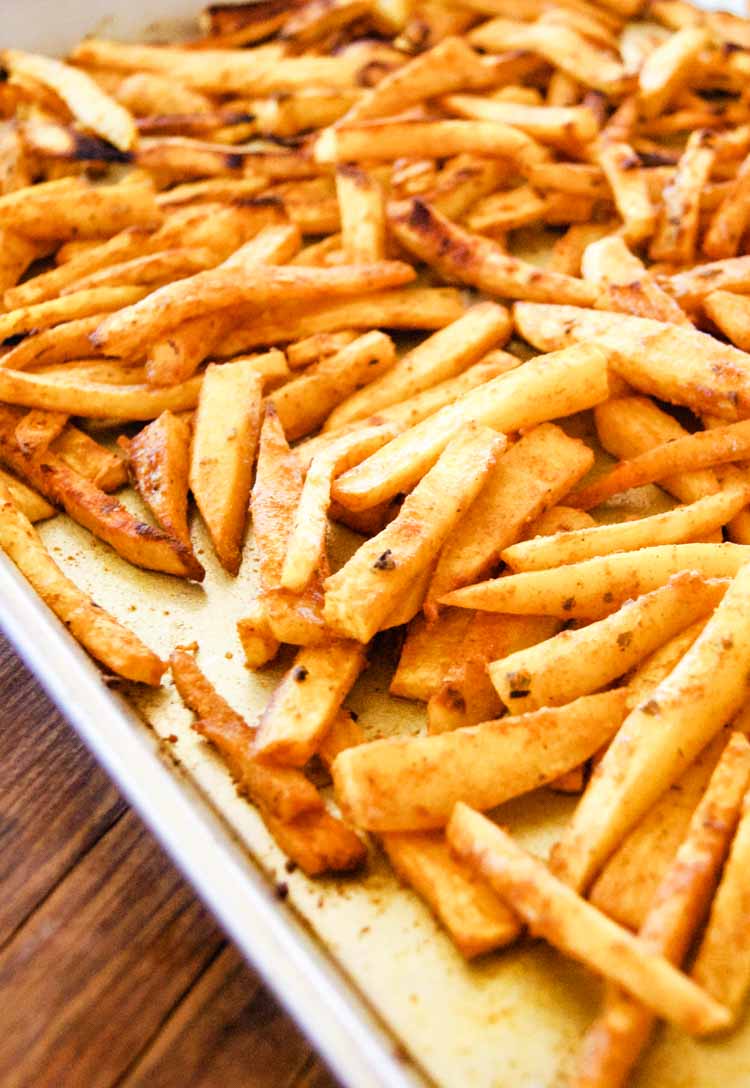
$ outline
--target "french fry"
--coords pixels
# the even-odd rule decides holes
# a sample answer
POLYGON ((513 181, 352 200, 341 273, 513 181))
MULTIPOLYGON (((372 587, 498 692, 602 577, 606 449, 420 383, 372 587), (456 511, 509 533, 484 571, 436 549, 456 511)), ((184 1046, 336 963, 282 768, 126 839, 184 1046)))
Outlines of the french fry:
POLYGON ((260 717, 254 743, 254 751, 259 758, 274 761, 283 765, 303 766, 312 756, 340 708, 342 702, 365 665, 365 658, 361 646, 352 641, 334 640, 326 645, 304 648, 297 654, 294 664, 275 691, 260 717))
POLYGON ((599 149, 598 161, 610 185, 617 209, 623 220, 623 231, 626 242, 637 246, 653 234, 657 224, 656 211, 650 197, 646 180, 637 154, 629 144, 623 141, 603 140, 599 149))
POLYGON ((262 397, 262 380, 250 361, 209 366, 203 381, 194 424, 189 473, 190 488, 206 525, 220 563, 231 575, 238 572, 259 432, 262 397))
POLYGON ((730 421, 743 417, 750 409, 750 397, 745 376, 747 372, 747 355, 698 330, 637 317, 566 307, 544 306, 532 303, 517 303, 514 307, 514 318, 519 334, 542 351, 552 351, 580 341, 594 341, 610 354, 610 365, 627 382, 637 389, 673 403, 686 405, 698 413, 709 412, 730 421))
POLYGON ((197 376, 177 385, 155 389, 145 385, 115 385, 79 379, 72 372, 69 380, 63 382, 42 374, 0 368, 0 398, 3 402, 98 419, 143 420, 154 419, 165 410, 180 412, 194 408, 198 401, 202 377, 197 376))
POLYGON ((750 986, 750 960, 745 937, 750 898, 747 879, 747 862, 750 855, 750 803, 746 794, 742 809, 742 815, 716 895, 712 905, 705 933, 691 971, 691 977, 710 994, 731 1010, 733 1024, 738 1021, 750 986))
POLYGON ((189 422, 183 417, 166 411, 143 429, 133 438, 125 441, 124 446, 133 483, 160 526, 192 552, 187 516, 188 486, 191 435, 189 422))
POLYGON ((250 604, 249 610, 244 617, 237 622, 237 632, 243 650, 246 667, 253 670, 261 668, 275 658, 280 648, 280 642, 273 636, 262 601, 257 598, 250 604))
POLYGON ((338 166, 336 173, 336 190, 341 222, 342 248, 348 260, 354 263, 358 261, 371 262, 385 259, 385 208, 383 190, 376 178, 361 169, 350 164, 338 166))
POLYGON ((436 621, 428 625, 423 616, 416 616, 411 622, 389 690, 392 695, 426 702, 439 688, 467 631, 472 618, 471 612, 460 609, 443 609, 436 621))
POLYGON ((602 170, 598 166, 587 163, 540 163, 532 168, 529 174, 529 182, 536 190, 568 192, 572 195, 581 195, 603 200, 610 196, 610 191, 602 170))
POLYGON ((97 605, 67 578, 50 556, 28 518, 15 504, 10 489, 0 480, 0 546, 43 600, 91 655, 114 673, 129 680, 158 687, 166 666, 138 637, 97 605))
POLYGON ((475 582, 487 575, 498 562, 503 549, 518 539, 525 525, 556 503, 586 474, 593 464, 593 453, 581 441, 569 437, 553 424, 546 423, 530 430, 500 458, 474 502, 443 545, 434 577, 428 592, 428 605, 433 611, 438 600, 457 587, 475 582))
POLYGON ((708 180, 715 158, 710 131, 698 129, 691 134, 678 164, 674 179, 663 191, 663 205, 656 234, 651 241, 649 252, 652 260, 688 263, 694 259, 699 220, 701 193, 708 180))
POLYGON ((678 31, 648 56, 639 73, 638 82, 638 105, 643 116, 651 118, 664 111, 666 106, 671 102, 686 80, 697 57, 707 45, 710 39, 706 29, 688 27, 678 31))
MULTIPOLYGON (((750 746, 742 734, 733 734, 729 741, 672 864, 660 884, 638 937, 653 951, 679 966, 687 953, 690 941, 706 912, 739 817, 742 799, 750 777, 750 746)), ((654 1021, 652 1013, 637 1001, 615 988, 608 988, 603 1011, 589 1029, 583 1041, 576 1074, 571 1082, 577 1088, 617 1088, 622 1085, 649 1037, 654 1021)), ((712 994, 719 1000, 727 995, 712 994)))
POLYGON ((304 590, 320 567, 324 557, 327 520, 332 482, 337 474, 361 460, 393 435, 394 428, 380 427, 364 428, 335 440, 328 449, 314 457, 309 465, 289 536, 281 577, 282 588, 298 591, 304 590))
POLYGON ((448 113, 461 117, 511 125, 519 129, 540 142, 566 147, 591 141, 598 135, 598 127, 594 113, 585 106, 558 107, 546 105, 536 106, 498 100, 477 95, 451 94, 442 98, 441 103, 448 113))
POLYGON ((288 137, 327 126, 339 120, 361 98, 361 92, 353 89, 335 92, 312 88, 293 95, 282 95, 253 100, 253 114, 259 131, 263 136, 288 137))
POLYGON ((465 308, 460 292, 451 288, 412 288, 405 290, 376 293, 367 297, 331 303, 304 311, 290 318, 286 309, 270 308, 261 320, 249 323, 228 336, 222 345, 222 354, 235 355, 259 345, 277 344, 313 335, 331 333, 346 329, 359 329, 370 330, 374 327, 412 329, 439 329, 460 317, 465 308))
POLYGON ((470 798, 479 809, 488 809, 540 786, 584 761, 613 735, 627 712, 624 688, 581 699, 565 708, 545 709, 529 715, 499 720, 426 737, 394 737, 371 742, 342 752, 333 763, 332 772, 338 801, 346 815, 358 826, 373 831, 427 830, 446 826, 456 802, 470 798), (395 788, 397 781, 410 781, 408 794, 395 788), (545 736, 543 748, 531 741, 541 733, 545 736))
POLYGON ((704 252, 713 259, 733 258, 737 253, 741 240, 750 220, 750 159, 745 157, 734 178, 730 183, 728 191, 711 218, 709 227, 703 239, 702 246, 704 252))
POLYGON ((126 306, 143 297, 147 289, 131 285, 93 288, 27 307, 23 307, 0 314, 0 338, 5 339, 34 331, 44 330, 62 323, 126 306))
POLYGON ((666 282, 668 289, 686 310, 696 309, 703 305, 705 298, 715 291, 723 290, 742 294, 750 290, 750 260, 745 256, 739 256, 697 265, 687 270, 675 272, 666 282))
POLYGON ((109 353, 125 355, 154 340, 192 315, 197 305, 206 313, 231 306, 248 303, 262 307, 282 298, 287 303, 377 290, 409 282, 415 276, 412 267, 399 262, 381 262, 373 265, 343 266, 333 269, 259 267, 238 269, 234 266, 220 266, 158 289, 135 305, 127 307, 106 319, 92 337, 95 346, 109 353))
POLYGON ((466 224, 471 231, 493 235, 502 235, 506 232, 540 221, 544 218, 548 208, 548 202, 537 194, 531 186, 523 185, 511 190, 496 192, 479 200, 466 217, 466 224))
POLYGON ((139 117, 162 113, 175 114, 198 114, 211 110, 211 101, 207 96, 183 86, 173 79, 148 72, 134 72, 131 76, 119 77, 114 96, 117 101, 133 114, 139 117))
POLYGON ((99 443, 87 433, 69 423, 57 438, 52 441, 50 450, 72 469, 88 479, 104 492, 113 492, 127 482, 127 469, 124 460, 114 452, 99 443))
POLYGON ((434 334, 400 359, 382 376, 362 389, 353 393, 330 414, 324 425, 324 430, 333 430, 403 401, 441 382, 456 376, 477 360, 496 344, 504 342, 510 331, 510 319, 506 309, 493 303, 483 302, 471 307, 456 321, 434 334))
POLYGON ((49 244, 30 239, 15 231, 0 227, 0 292, 15 287, 19 279, 35 260, 49 252, 49 244))
POLYGON ((298 46, 311 44, 323 38, 332 32, 341 30, 349 24, 369 13, 370 7, 368 0, 335 0, 331 3, 327 3, 322 0, 308 0, 289 15, 283 25, 280 36, 282 40, 291 40, 298 46))
POLYGON ((582 281, 542 270, 516 258, 503 254, 493 242, 481 236, 472 234, 453 223, 429 205, 415 198, 405 208, 389 206, 389 225, 399 243, 422 260, 434 267, 444 276, 476 287, 492 296, 546 300, 553 298, 579 306, 591 305, 596 297, 593 289, 582 281))
POLYGON ((487 158, 477 155, 464 154, 456 156, 447 162, 437 177, 433 186, 421 191, 424 199, 429 202, 432 208, 451 219, 457 220, 473 207, 478 200, 496 191, 499 186, 510 178, 514 169, 508 160, 487 158))
POLYGON ((746 677, 741 664, 750 642, 744 617, 750 569, 741 568, 698 639, 668 676, 656 687, 649 699, 632 710, 599 765, 571 821, 554 851, 553 866, 562 879, 579 890, 587 887, 619 841, 742 705, 747 696, 746 677), (645 760, 649 766, 647 775, 642 770, 645 760))
POLYGON ((66 427, 69 417, 63 413, 47 412, 40 410, 31 410, 21 418, 15 429, 15 439, 21 450, 26 455, 32 455, 38 451, 45 451, 66 427))
POLYGON ((596 305, 599 310, 615 310, 678 324, 690 324, 689 319, 676 301, 662 289, 640 260, 627 247, 618 235, 609 235, 590 244, 583 253, 582 264, 582 275, 602 290, 596 305))
POLYGON ((129 151, 136 144, 137 134, 132 117, 123 106, 105 94, 97 84, 84 72, 52 58, 7 48, 2 54, 3 62, 13 74, 29 77, 54 91, 66 104, 72 113, 82 124, 107 140, 122 151, 129 151))
POLYGON ((626 673, 648 655, 718 604, 724 593, 724 584, 704 581, 698 574, 687 571, 672 577, 666 585, 625 603, 617 612, 580 629, 563 631, 547 641, 515 652, 501 660, 494 660, 487 666, 490 678, 509 713, 514 714, 532 711, 545 707, 560 706, 605 687, 626 673))
POLYGON ((593 527, 597 524, 589 514, 572 507, 557 505, 547 511, 529 525, 523 535, 523 539, 530 539, 534 537, 551 535, 561 532, 569 532, 593 527))
POLYGON ((658 1015, 693 1034, 703 1035, 725 1028, 729 1021, 729 1012, 662 957, 652 952, 647 944, 610 920, 555 877, 544 865, 520 848, 507 833, 464 804, 458 804, 448 827, 448 842, 453 851, 487 879, 491 885, 529 926, 533 933, 546 939, 560 950, 616 983, 658 1015))
POLYGON ((256 757, 253 748, 255 732, 216 691, 199 668, 192 654, 177 648, 170 657, 170 666, 177 690, 185 704, 198 717, 193 727, 218 749, 240 791, 246 794, 253 803, 259 805, 263 814, 268 813, 283 821, 290 821, 304 813, 322 811, 323 803, 316 789, 302 773, 292 768, 265 764, 256 757))
POLYGON ((152 189, 144 185, 134 186, 109 185, 95 188, 78 187, 50 190, 38 194, 41 186, 0 197, 0 210, 5 226, 30 238, 41 241, 66 241, 74 239, 93 239, 135 226, 148 228, 158 226, 161 218, 152 189), (26 199, 19 199, 22 192, 26 199))
MULTIPOLYGON (((569 495, 570 503, 584 509, 591 509, 619 492, 667 477, 729 462, 743 460, 750 452, 750 421, 744 420, 686 436, 655 447, 628 461, 622 461, 597 481, 569 495)), ((744 493, 740 492, 740 497, 744 499, 744 493)))
POLYGON ((206 248, 177 248, 165 250, 143 257, 139 257, 101 269, 76 281, 60 293, 63 295, 108 286, 137 285, 156 286, 191 275, 211 267, 218 263, 218 259, 214 252, 206 248))
POLYGON ((735 294, 729 291, 717 290, 707 295, 703 302, 703 309, 707 315, 735 346, 744 351, 750 350, 750 299, 743 295, 735 294))
POLYGON ((354 831, 326 810, 305 812, 291 821, 283 822, 270 813, 262 811, 263 820, 278 845, 309 878, 328 872, 352 872, 362 867, 367 855, 365 847, 354 831))
POLYGON ((32 524, 54 516, 58 511, 40 495, 21 480, 0 468, 0 487, 6 492, 14 505, 32 524))
POLYGON ((469 424, 448 443, 434 466, 405 501, 397 517, 380 533, 363 544, 344 567, 326 580, 324 613, 327 623, 340 634, 367 642, 378 629, 414 577, 432 562, 453 527, 477 494, 505 444, 505 437, 485 427, 469 424))
POLYGON ((366 509, 412 487, 435 462, 450 440, 469 420, 508 433, 591 407, 608 398, 607 358, 596 346, 580 346, 575 349, 539 357, 472 390, 399 436, 359 466, 342 475, 336 482, 333 496, 344 505, 353 509, 366 509))
POLYGON ((582 258, 589 244, 611 233, 612 225, 606 222, 589 222, 582 224, 574 224, 554 243, 548 266, 551 271, 573 277, 577 277, 581 275, 582 258))
POLYGON ((28 333, 19 343, 0 358, 0 367, 14 370, 58 364, 80 359, 92 353, 94 349, 90 345, 89 336, 103 319, 104 314, 98 313, 87 317, 65 322, 42 331, 28 333))
POLYGON ((450 855, 442 834, 431 832, 392 832, 381 835, 382 846, 397 875, 422 897, 443 926, 462 955, 469 959, 508 945, 516 939, 521 927, 516 917, 491 890, 485 882, 475 876, 467 866, 450 855))
POLYGON ((596 526, 523 541, 504 549, 500 556, 513 572, 547 569, 617 552, 635 551, 643 547, 699 541, 707 534, 724 525, 746 506, 749 493, 738 487, 707 496, 692 503, 663 513, 631 521, 596 526))
POLYGON ((440 603, 461 607, 523 615, 549 615, 564 619, 582 618, 592 620, 607 616, 627 600, 652 591, 665 584, 671 576, 685 570, 692 570, 709 579, 733 577, 750 555, 750 547, 734 544, 677 544, 642 548, 638 552, 615 553, 548 570, 531 571, 508 575, 455 590, 442 598, 440 603))
POLYGON ((383 333, 375 331, 363 335, 334 355, 323 359, 286 384, 273 395, 273 401, 286 434, 291 439, 298 438, 316 429, 326 418, 334 407, 359 387, 365 386, 387 372, 395 363, 395 348, 392 340, 383 333))
MULTIPOLYGON (((611 400, 596 407, 594 413, 598 438, 603 447, 615 457, 622 459, 633 458, 650 449, 688 433, 673 417, 662 410, 647 397, 625 397, 611 400)), ((660 480, 661 487, 685 503, 692 503, 706 496, 716 494, 720 486, 715 473, 709 468, 690 473, 683 473, 660 480)))
POLYGON ((428 732, 434 734, 478 724, 499 717, 503 711, 502 703, 491 681, 487 667, 489 662, 549 638, 557 632, 560 623, 548 617, 520 617, 477 612, 470 620, 466 633, 458 645, 454 658, 445 672, 441 685, 428 701, 428 732))
POLYGON ((389 612, 382 624, 380 630, 384 631, 396 627, 407 625, 418 613, 422 609, 426 592, 434 570, 434 562, 422 570, 411 583, 407 590, 401 597, 393 610, 389 612))
POLYGON ((336 353, 356 339, 357 335, 353 330, 343 330, 338 332, 313 334, 288 345, 285 352, 288 365, 293 369, 300 369, 336 353))

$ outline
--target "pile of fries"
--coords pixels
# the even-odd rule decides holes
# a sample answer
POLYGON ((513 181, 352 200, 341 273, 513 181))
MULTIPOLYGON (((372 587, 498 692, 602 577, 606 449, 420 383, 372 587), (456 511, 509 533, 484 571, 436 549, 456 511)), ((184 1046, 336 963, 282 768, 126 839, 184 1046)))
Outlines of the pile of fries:
POLYGON ((0 56, 0 548, 107 673, 158 687, 168 664, 78 588, 51 557, 33 524, 63 512, 135 566, 200 583, 205 573, 191 541, 191 518, 200 516, 226 573, 254 563, 260 588, 226 647, 238 636, 249 668, 260 669, 294 646, 292 662, 257 723, 246 722, 214 689, 189 649, 176 647, 168 665, 178 693, 283 852, 308 875, 358 870, 378 843, 467 958, 509 946, 527 929, 609 980, 605 1000, 568 1081, 578 1088, 624 1085, 658 1017, 698 1036, 729 1030, 740 1017, 750 981, 750 21, 669 0, 258 0, 206 9, 200 38, 178 45, 134 45, 87 38, 63 62, 7 48, 0 56), (547 864, 527 853, 484 812, 542 786, 581 796, 547 864), (343 704, 370 656, 398 653, 390 693, 427 704, 423 733, 378 739, 378 721, 360 722, 343 704), (334 570, 328 537, 346 531, 349 557, 334 570), (130 482, 151 520, 114 495, 130 482), (320 793, 322 767, 334 791, 320 793))

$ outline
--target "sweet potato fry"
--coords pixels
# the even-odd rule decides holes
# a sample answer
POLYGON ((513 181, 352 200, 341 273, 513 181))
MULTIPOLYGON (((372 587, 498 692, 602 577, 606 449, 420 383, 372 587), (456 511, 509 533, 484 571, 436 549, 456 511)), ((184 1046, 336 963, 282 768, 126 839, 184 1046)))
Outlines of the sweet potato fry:
POLYGON ((389 690, 392 695, 426 702, 438 689, 456 655, 472 619, 472 614, 464 609, 443 609, 436 621, 428 625, 423 616, 416 616, 411 622, 389 690))
MULTIPOLYGON (((729 741, 672 864, 660 883, 639 936, 651 950, 679 966, 687 953, 690 942, 707 909, 740 814, 742 799, 750 778, 750 746, 744 736, 735 733, 729 741)), ((578 1088, 616 1088, 622 1085, 649 1037, 654 1021, 652 1013, 636 1000, 612 986, 607 990, 603 1011, 584 1037, 577 1072, 571 1083, 578 1088)), ((714 994, 718 1001, 727 996, 714 994)))
POLYGON ((132 681, 158 686, 166 666, 138 637, 97 605, 67 578, 50 556, 28 518, 16 505, 9 488, 0 479, 0 546, 43 600, 91 655, 114 673, 132 681))
POLYGON ((447 446, 435 465, 404 502, 398 515, 383 531, 363 544, 345 566, 326 581, 324 614, 329 625, 341 634, 367 642, 378 629, 414 577, 432 562, 451 530, 478 492, 505 444, 505 437, 485 427, 468 424, 447 446))
POLYGON ((188 483, 191 433, 189 424, 185 418, 166 411, 145 427, 131 440, 121 440, 127 456, 129 470, 135 487, 161 527, 192 551, 187 518, 188 483))
POLYGON ((698 639, 668 676, 656 688, 649 698, 631 711, 597 769, 571 821, 554 851, 554 869, 566 882, 579 889, 587 887, 618 842, 716 734, 724 723, 736 714, 747 697, 746 676, 741 664, 750 642, 746 617, 750 568, 741 568, 698 639), (645 775, 641 769, 647 762, 649 770, 645 775))
POLYGON ((478 809, 490 809, 509 799, 535 789, 587 759, 614 734, 627 712, 624 688, 579 700, 563 708, 540 710, 533 714, 487 722, 433 736, 383 738, 345 751, 334 762, 332 770, 337 798, 345 814, 358 826, 373 831, 428 830, 446 825, 456 802, 469 799, 478 809), (397 788, 397 782, 410 781, 409 794, 397 788), (536 742, 543 734, 544 744, 536 742))
POLYGON ((658 1015, 694 1034, 703 1035, 725 1028, 730 1020, 728 1011, 659 955, 652 952, 647 944, 613 922, 551 874, 544 865, 520 848, 508 834, 465 804, 458 804, 448 826, 448 842, 453 851, 487 879, 492 886, 530 927, 532 933, 545 938, 556 947, 616 983, 658 1015))
POLYGON ((240 566, 241 552, 260 426, 262 395, 262 380, 250 361, 209 366, 204 377, 195 418, 190 461, 190 488, 207 527, 219 561, 229 573, 236 574, 240 566))
POLYGON ((488 667, 490 678, 509 713, 522 713, 544 707, 559 706, 606 687, 671 638, 717 605, 723 596, 724 585, 705 581, 697 574, 687 571, 671 578, 667 584, 623 605, 618 611, 603 619, 576 630, 563 631, 547 641, 513 653, 501 660, 494 660, 488 667))
POLYGON ((608 395, 607 358, 597 347, 580 345, 576 350, 541 356, 472 390, 399 436, 359 466, 342 475, 336 482, 333 495, 343 505, 356 510, 369 508, 413 486, 435 462, 449 441, 470 420, 501 431, 510 432, 571 414, 606 400, 608 395))
POLYGON ((260 717, 254 743, 254 750, 259 758, 295 766, 303 766, 312 756, 340 708, 342 702, 365 665, 365 658, 361 646, 355 642, 334 640, 326 645, 302 648, 297 655, 294 664, 278 686, 260 717))

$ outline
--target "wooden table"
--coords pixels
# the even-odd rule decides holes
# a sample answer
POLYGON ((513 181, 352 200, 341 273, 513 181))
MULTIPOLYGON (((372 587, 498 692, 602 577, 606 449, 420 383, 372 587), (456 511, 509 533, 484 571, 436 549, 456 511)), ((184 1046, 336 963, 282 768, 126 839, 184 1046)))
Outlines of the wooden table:
POLYGON ((0 1009, 0 1083, 5 1088, 250 1088, 335 1088, 335 1084, 307 1043, 193 895, 148 832, 0 636, 0 1009))

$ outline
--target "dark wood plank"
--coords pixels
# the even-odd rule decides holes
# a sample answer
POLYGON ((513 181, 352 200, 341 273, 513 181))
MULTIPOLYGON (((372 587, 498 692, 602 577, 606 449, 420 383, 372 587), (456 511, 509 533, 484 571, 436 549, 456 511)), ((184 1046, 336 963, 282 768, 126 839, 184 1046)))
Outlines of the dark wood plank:
POLYGON ((0 638, 0 766, 2 770, 2 789, 0 793, 0 880, 4 892, 0 899, 0 947, 57 883, 124 812, 125 806, 117 791, 30 676, 7 644, 0 638))

